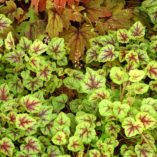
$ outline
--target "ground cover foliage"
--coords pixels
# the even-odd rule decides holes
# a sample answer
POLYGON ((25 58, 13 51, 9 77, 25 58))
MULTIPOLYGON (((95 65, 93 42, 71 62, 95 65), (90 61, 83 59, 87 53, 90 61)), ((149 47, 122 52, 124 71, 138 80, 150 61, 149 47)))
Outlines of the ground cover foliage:
POLYGON ((157 37, 156 33, 157 15, 157 5, 156 1, 146 0, 142 2, 115 0, 117 1, 108 0, 80 1, 76 0, 64 1, 55 0, 21 1, 8 1, 2 0, 0 10, 0 123, 0 156, 5 157, 111 157, 157 157, 157 134, 157 63, 156 58, 157 48, 157 37), (127 18, 123 18, 125 13, 127 18))

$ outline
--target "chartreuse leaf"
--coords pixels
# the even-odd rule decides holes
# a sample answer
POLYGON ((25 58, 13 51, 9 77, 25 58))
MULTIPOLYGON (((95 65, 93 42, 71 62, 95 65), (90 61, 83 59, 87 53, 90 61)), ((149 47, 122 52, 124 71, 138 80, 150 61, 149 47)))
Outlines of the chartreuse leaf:
POLYGON ((127 117, 129 118, 125 118, 122 123, 122 127, 124 128, 125 133, 127 137, 132 137, 138 134, 141 134, 143 132, 143 128, 144 128, 142 123, 140 121, 136 121, 131 117, 127 117))
POLYGON ((139 112, 136 116, 136 120, 140 121, 143 125, 145 129, 148 129, 153 127, 156 123, 156 121, 149 113, 145 112, 139 112))
POLYGON ((49 156, 54 156, 55 157, 60 155, 61 154, 62 154, 59 148, 60 147, 58 147, 54 145, 50 145, 49 147, 48 145, 47 152, 49 156))
POLYGON ((157 62, 156 61, 152 61, 150 62, 149 62, 146 68, 146 72, 148 77, 152 79, 157 79, 157 62))
POLYGON ((64 56, 66 53, 65 44, 64 43, 64 39, 62 38, 54 37, 56 38, 52 38, 48 45, 48 47, 47 54, 52 58, 56 60, 61 60, 64 56))
POLYGON ((21 103, 28 112, 32 113, 36 113, 40 111, 40 108, 42 105, 41 101, 37 98, 36 98, 31 95, 27 95, 27 96, 21 98, 21 103))
POLYGON ((101 157, 101 155, 99 151, 100 150, 94 149, 90 150, 89 151, 89 157, 101 157))
POLYGON ((125 29, 119 29, 117 32, 117 38, 120 43, 128 43, 129 41, 129 34, 127 30, 125 29))
POLYGON ((15 123, 17 128, 22 129, 20 130, 25 130, 29 128, 29 127, 33 127, 36 123, 36 120, 29 115, 25 113, 21 114, 17 114, 16 118, 16 122, 15 123))
POLYGON ((12 156, 13 154, 13 150, 14 152, 15 147, 13 143, 9 138, 5 137, 3 137, 0 141, 0 152, 5 155, 8 156, 12 156))
POLYGON ((64 132, 60 131, 56 133, 52 138, 53 143, 57 145, 65 145, 67 143, 66 134, 64 132))
POLYGON ((5 84, 1 84, 0 87, 0 101, 5 101, 9 100, 9 89, 8 85, 4 83, 5 84))
POLYGON ((157 41, 155 40, 156 41, 151 41, 150 46, 149 45, 150 52, 155 53, 157 53, 157 41))
POLYGON ((12 33, 13 32, 9 32, 5 40, 5 48, 8 50, 15 49, 15 45, 14 40, 12 33))
POLYGON ((73 152, 77 152, 82 151, 84 150, 84 146, 81 140, 78 136, 73 136, 69 138, 68 149, 73 152))
POLYGON ((12 21, 3 14, 0 14, 0 32, 1 32, 5 29, 9 27, 12 22, 12 21))
POLYGON ((93 140, 96 138, 96 133, 94 127, 90 126, 90 124, 85 122, 83 122, 79 123, 76 127, 76 130, 74 136, 78 136, 80 139, 84 144, 88 144, 93 140))
POLYGON ((110 77, 114 83, 118 84, 118 85, 122 84, 126 81, 128 80, 128 74, 124 71, 125 70, 120 67, 112 67, 110 71, 110 77))
POLYGON ((83 92, 88 93, 92 92, 94 90, 99 89, 103 87, 105 87, 105 85, 106 79, 102 76, 98 74, 99 73, 89 68, 87 68, 86 71, 86 73, 82 83, 82 88, 83 92))
POLYGON ((20 38, 19 45, 18 43, 17 48, 24 51, 28 51, 30 46, 32 43, 32 41, 27 38, 23 36, 20 38))
POLYGON ((132 157, 136 156, 136 155, 135 151, 131 150, 127 150, 124 155, 123 153, 123 156, 126 157, 132 157))
POLYGON ((127 62, 127 63, 131 63, 135 65, 139 65, 139 59, 138 54, 134 51, 130 50, 132 51, 130 51, 126 54, 125 59, 127 62))
POLYGON ((150 89, 157 92, 157 80, 153 80, 155 81, 150 81, 149 84, 150 89))
POLYGON ((130 29, 129 32, 130 38, 133 40, 135 40, 143 38, 145 34, 145 28, 139 20, 138 22, 137 22, 134 24, 133 25, 130 29))
POLYGON ((132 82, 138 82, 142 80, 145 76, 145 71, 136 69, 129 71, 129 80, 132 82))
POLYGON ((111 101, 109 100, 104 100, 106 99, 102 100, 99 104, 99 112, 101 116, 109 116, 113 115, 113 105, 111 101))
POLYGON ((47 51, 47 45, 46 44, 42 44, 44 43, 38 39, 36 39, 33 43, 33 45, 32 43, 29 49, 29 54, 32 56, 38 56, 47 51))
POLYGON ((40 141, 36 138, 32 136, 29 136, 25 138, 25 144, 23 144, 20 146, 20 150, 25 153, 28 154, 33 154, 31 155, 39 153, 41 150, 41 146, 40 141))
POLYGON ((100 62, 104 62, 111 61, 115 60, 118 56, 118 54, 115 50, 114 46, 112 45, 106 45, 106 46, 101 48, 99 53, 98 60, 100 62))

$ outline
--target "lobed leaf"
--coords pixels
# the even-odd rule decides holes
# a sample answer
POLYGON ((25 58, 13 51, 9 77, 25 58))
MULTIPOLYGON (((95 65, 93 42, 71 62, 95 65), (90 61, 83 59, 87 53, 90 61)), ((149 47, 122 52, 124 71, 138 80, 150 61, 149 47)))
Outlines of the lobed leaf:
POLYGON ((3 14, 0 14, 0 32, 1 32, 5 29, 9 27, 12 22, 12 21, 3 14))
POLYGON ((129 71, 129 77, 130 75, 129 80, 132 82, 138 82, 142 80, 145 76, 145 71, 136 69, 129 71))
POLYGON ((52 138, 53 143, 57 145, 65 145, 67 143, 66 134, 63 132, 60 131, 56 133, 52 138))
POLYGON ((149 62, 146 68, 146 70, 148 77, 150 77, 152 79, 157 79, 157 62, 156 61, 153 61, 149 62))
POLYGON ((127 30, 125 29, 119 29, 117 32, 117 38, 120 43, 128 43, 129 41, 129 34, 127 30))

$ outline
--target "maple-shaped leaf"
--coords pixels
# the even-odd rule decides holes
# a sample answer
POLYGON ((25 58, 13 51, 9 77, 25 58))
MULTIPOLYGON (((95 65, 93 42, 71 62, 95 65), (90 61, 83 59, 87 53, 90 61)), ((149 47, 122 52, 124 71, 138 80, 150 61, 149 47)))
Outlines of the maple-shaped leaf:
POLYGON ((13 154, 14 149, 15 147, 13 143, 9 138, 5 137, 1 139, 0 142, 0 152, 7 156, 12 156, 13 154))
POLYGON ((50 10, 48 12, 48 23, 46 27, 46 31, 50 37, 55 37, 59 35, 59 33, 63 31, 63 21, 61 17, 57 12, 50 10))
POLYGON ((25 144, 23 144, 20 146, 20 150, 25 153, 28 154, 33 154, 31 155, 35 154, 38 154, 41 150, 41 146, 40 141, 36 138, 32 136, 29 136, 25 138, 25 144))
POLYGON ((87 16, 87 19, 88 23, 90 19, 90 22, 94 22, 99 20, 99 18, 111 17, 110 16, 112 15, 110 10, 106 7, 101 7, 102 1, 100 0, 92 0, 94 1, 89 1, 86 3, 84 3, 85 9, 85 20, 87 16))
POLYGON ((131 64, 138 65, 139 63, 139 59, 138 54, 134 51, 130 50, 132 51, 130 51, 126 54, 125 59, 128 63, 133 63, 131 64))
POLYGON ((113 82, 119 85, 124 83, 124 82, 128 80, 128 75, 125 71, 125 70, 120 67, 112 67, 110 71, 110 77, 113 82))
POLYGON ((153 150, 152 150, 148 144, 145 144, 141 145, 137 144, 135 147, 135 151, 137 155, 137 157, 153 157, 155 155, 153 150))
POLYGON ((139 20, 138 22, 137 22, 134 24, 133 25, 130 29, 129 31, 130 37, 131 39, 136 40, 141 38, 144 37, 145 33, 145 28, 139 20))
POLYGON ((141 134, 143 131, 143 124, 139 121, 135 121, 132 117, 128 117, 127 119, 126 117, 122 123, 122 126, 124 129, 126 136, 129 137, 136 136, 134 135, 141 134))
POLYGON ((142 80, 145 76, 145 72, 142 70, 135 69, 130 71, 129 72, 129 80, 132 82, 138 82, 142 80))
POLYGON ((77 61, 83 56, 85 48, 88 48, 89 46, 89 39, 90 39, 96 35, 96 34, 93 29, 90 25, 87 25, 83 24, 82 27, 78 28, 71 26, 64 34, 63 32, 63 37, 64 37, 66 42, 67 42, 70 49, 70 56, 69 56, 72 61, 73 62, 77 61))
POLYGON ((106 79, 102 76, 98 74, 98 72, 93 70, 89 68, 88 69, 87 67, 85 76, 81 85, 82 85, 82 90, 87 93, 92 92, 94 90, 99 89, 105 87, 105 85, 106 79))
POLYGON ((148 129, 152 127, 156 124, 156 121, 149 113, 145 112, 141 112, 136 115, 136 120, 139 120, 143 125, 145 129, 148 129))
POLYGON ((87 123, 81 122, 83 123, 79 123, 76 127, 76 130, 74 136, 78 136, 83 143, 88 144, 93 140, 95 139, 96 135, 96 133, 94 127, 91 127, 89 123, 87 123))
POLYGON ((152 79, 157 79, 157 62, 156 61, 153 61, 149 62, 146 68, 146 70, 148 77, 150 77, 152 79))
POLYGON ((47 54, 52 58, 56 60, 60 60, 61 59, 65 56, 66 52, 64 40, 63 38, 54 37, 56 38, 52 38, 48 45, 48 47, 47 54))
POLYGON ((38 39, 36 39, 33 43, 33 45, 32 43, 29 50, 29 54, 32 56, 36 56, 40 55, 45 52, 46 52, 47 49, 47 45, 46 44, 42 44, 44 43, 38 39))
POLYGON ((5 48, 8 50, 14 49, 15 47, 14 39, 12 33, 13 32, 9 32, 6 38, 5 39, 5 48))
POLYGON ((86 55, 86 63, 90 63, 94 61, 97 61, 99 53, 99 48, 100 50, 99 46, 93 46, 95 47, 91 47, 91 48, 87 50, 86 55))
POLYGON ((0 101, 7 101, 9 98, 9 88, 7 84, 1 84, 0 87, 0 101))
POLYGON ((0 32, 1 32, 5 29, 9 27, 12 22, 12 21, 3 14, 0 14, 0 32))
POLYGON ((109 100, 104 100, 106 99, 103 100, 98 104, 99 108, 99 112, 101 116, 110 116, 114 114, 113 111, 113 106, 111 101, 109 100))
POLYGON ((56 133, 52 138, 53 143, 57 145, 65 145, 67 143, 66 134, 63 132, 60 131, 56 133))
POLYGON ((13 65, 18 66, 23 63, 23 59, 24 55, 25 55, 23 51, 20 51, 19 50, 12 52, 8 53, 4 56, 6 60, 12 64, 13 65))
POLYGON ((35 125, 36 121, 36 120, 27 114, 25 113, 21 114, 17 114, 16 121, 16 127, 22 130, 25 130, 29 128, 29 127, 33 127, 35 125))
POLYGON ((110 93, 107 89, 101 88, 99 89, 94 91, 94 93, 93 93, 89 96, 89 100, 95 102, 96 101, 100 101, 104 99, 110 99, 110 93))
POLYGON ((90 150, 89 151, 89 157, 101 157, 101 155, 99 151, 100 150, 94 149, 90 150))
POLYGON ((17 46, 18 48, 19 49, 24 51, 28 51, 29 48, 32 43, 32 41, 27 38, 23 36, 20 38, 20 40, 17 46))
POLYGON ((117 32, 117 38, 120 43, 128 43, 129 41, 129 34, 127 30, 125 29, 119 29, 117 32))
POLYGON ((84 150, 84 146, 82 142, 79 137, 75 136, 73 136, 69 138, 69 142, 67 147, 69 148, 67 149, 73 152, 77 152, 82 151, 84 150))
POLYGON ((28 112, 33 113, 37 113, 40 109, 40 108, 42 105, 41 101, 37 98, 36 98, 31 95, 28 95, 22 98, 21 99, 21 103, 25 108, 28 112))
POLYGON ((114 46, 110 45, 106 45, 106 46, 101 48, 99 53, 98 60, 99 62, 103 62, 112 61, 116 59, 118 55, 116 51, 114 50, 114 46))

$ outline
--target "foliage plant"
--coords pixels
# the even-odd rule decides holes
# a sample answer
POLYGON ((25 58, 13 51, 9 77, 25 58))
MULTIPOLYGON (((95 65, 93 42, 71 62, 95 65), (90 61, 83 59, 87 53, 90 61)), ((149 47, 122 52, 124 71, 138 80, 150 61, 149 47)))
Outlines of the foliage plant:
MULTIPOLYGON (((80 69, 71 67, 68 57, 70 50, 65 43, 64 38, 52 37, 48 43, 38 38, 31 40, 22 35, 18 41, 14 33, 10 32, 4 37, 0 38, 0 104, 0 156, 3 157, 97 157, 156 157, 157 153, 157 148, 156 146, 157 138, 156 134, 157 130, 157 63, 156 59, 157 47, 157 35, 147 39, 147 30, 140 21, 136 21, 129 29, 119 29, 116 31, 109 31, 108 34, 95 37, 90 40, 90 46, 86 54, 85 65, 80 69)), ((9 29, 12 21, 3 14, 0 14, 0 30, 2 34, 9 29)))

